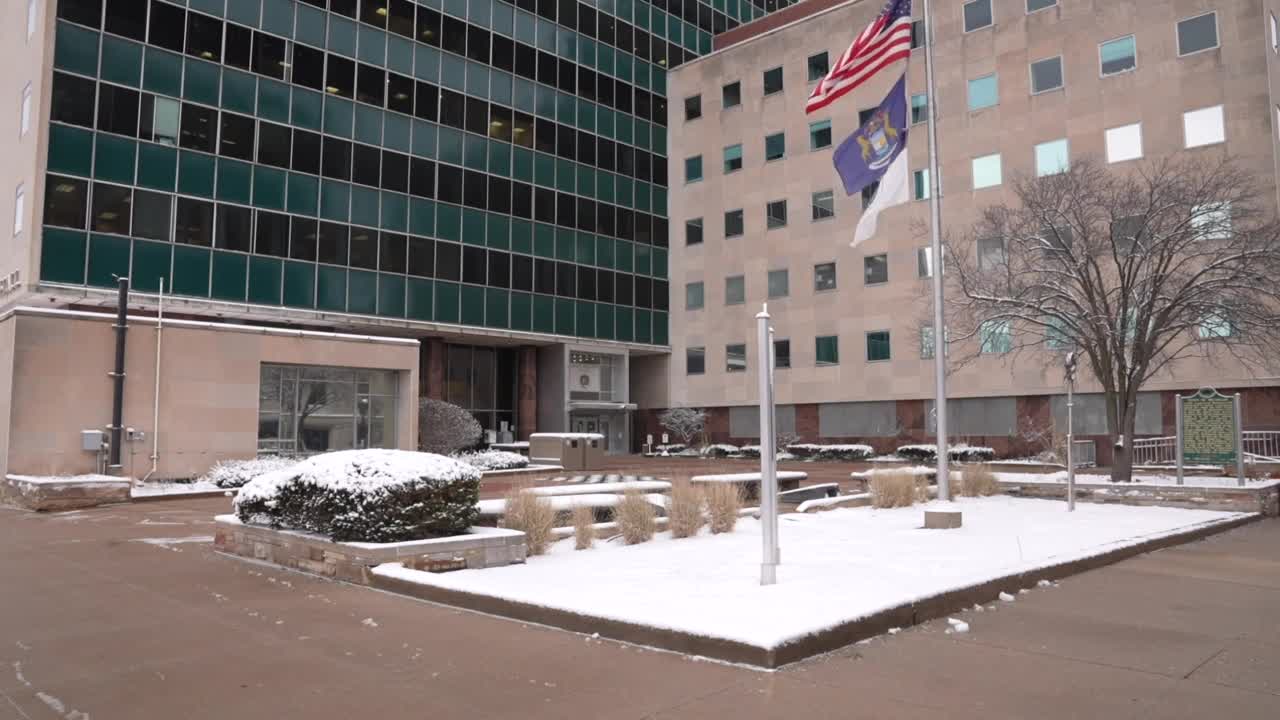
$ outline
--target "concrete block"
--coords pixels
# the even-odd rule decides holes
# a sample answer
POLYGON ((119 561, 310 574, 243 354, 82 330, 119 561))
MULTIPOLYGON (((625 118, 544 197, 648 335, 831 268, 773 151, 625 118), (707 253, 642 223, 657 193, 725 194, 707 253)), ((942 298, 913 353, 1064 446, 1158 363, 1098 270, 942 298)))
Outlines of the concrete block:
POLYGON ((925 523, 924 527, 927 529, 954 529, 962 527, 962 513, 958 510, 925 510, 925 523))

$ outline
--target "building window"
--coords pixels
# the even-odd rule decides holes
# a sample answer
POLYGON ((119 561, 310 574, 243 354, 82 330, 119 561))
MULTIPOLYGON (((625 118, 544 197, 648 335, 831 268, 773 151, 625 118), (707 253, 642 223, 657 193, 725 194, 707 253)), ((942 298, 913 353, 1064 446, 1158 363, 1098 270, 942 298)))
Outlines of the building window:
POLYGON ((876 255, 864 257, 864 285, 876 285, 885 283, 889 280, 887 254, 876 255))
POLYGON ((741 208, 736 210, 726 211, 724 214, 725 238, 740 236, 744 234, 744 212, 741 208))
POLYGON ((1030 63, 1031 90, 1032 94, 1038 94, 1062 88, 1064 84, 1062 58, 1059 56, 1030 63))
POLYGON ((1141 128, 1141 123, 1136 123, 1106 130, 1105 135, 1106 156, 1108 163, 1114 163, 1136 159, 1143 157, 1143 148, 1141 128))
POLYGON ((839 357, 838 336, 819 336, 815 338, 815 356, 816 364, 820 366, 827 365, 837 365, 839 362, 839 357))
POLYGON ((1198 334, 1201 339, 1208 340, 1229 338, 1235 334, 1234 325, 1224 313, 1211 313, 1202 318, 1198 326, 1198 334))
POLYGON ((1069 152, 1067 139, 1061 139, 1035 145, 1036 174, 1040 177, 1065 172, 1069 167, 1069 152))
POLYGON ((981 324, 979 329, 980 345, 981 354, 1004 354, 1011 351, 1011 337, 1010 326, 1007 321, 986 321, 981 324))
POLYGON ((736 145, 726 146, 723 151, 723 172, 727 174, 741 170, 743 166, 743 153, 741 144, 734 144, 736 145))
POLYGON ((936 348, 935 338, 932 326, 923 326, 920 332, 920 359, 934 359, 936 348))
POLYGON ((991 74, 968 81, 968 107, 969 111, 975 111, 996 105, 998 101, 998 80, 996 74, 991 74))
POLYGON ((787 201, 784 199, 768 202, 766 206, 766 211, 767 229, 773 229, 785 227, 787 224, 787 201))
POLYGON ((930 196, 930 190, 929 171, 927 168, 913 171, 913 196, 915 200, 927 200, 930 196))
POLYGON ((1223 110, 1223 105, 1211 107, 1184 113, 1184 126, 1185 148, 1191 148, 1221 143, 1225 141, 1225 132, 1223 110))
POLYGON ((789 294, 789 275, 787 269, 781 269, 768 271, 767 280, 768 297, 771 299, 787 297, 789 294))
POLYGON ((774 365, 775 369, 787 369, 791 368, 790 342, 788 338, 780 340, 774 340, 773 346, 774 352, 774 365))
POLYGON ((30 124, 32 104, 32 93, 31 84, 27 83, 23 90, 21 102, 20 115, 20 137, 24 137, 30 129, 30 124))
POLYGON ((808 82, 815 82, 821 79, 827 75, 829 71, 829 60, 827 52, 822 52, 808 57, 807 62, 807 74, 808 82))
POLYGON ((917 48, 923 47, 925 38, 925 25, 924 20, 913 20, 911 26, 911 41, 910 46, 913 50, 917 48))
POLYGON ((970 32, 993 25, 992 6, 991 0, 970 0, 963 5, 964 25, 965 32, 970 32))
POLYGON ((741 275, 726 277, 725 282, 725 305, 737 305, 745 303, 745 277, 741 275))
POLYGON ((832 143, 832 132, 830 119, 811 123, 809 127, 810 147, 811 151, 830 147, 832 143))
POLYGON ((763 76, 763 92, 766 96, 777 93, 782 91, 784 87, 783 75, 783 71, 782 67, 777 67, 764 71, 763 76))
POLYGON ((706 354, 705 347, 691 347, 686 349, 686 371, 687 375, 701 375, 705 373, 705 358, 706 354))
POLYGON ((765 141, 765 157, 767 162, 780 159, 785 155, 785 136, 784 132, 779 132, 766 136, 765 141))
POLYGON ((1270 13, 1269 17, 1271 44, 1274 52, 1280 52, 1280 26, 1274 13, 1270 13))
POLYGON ((1201 240, 1223 240, 1230 239, 1232 235, 1232 220, 1231 207, 1229 202, 1200 205, 1193 207, 1191 221, 1192 228, 1201 240))
POLYGON ((701 95, 694 95, 684 99, 685 121, 691 121, 702 117, 701 99, 701 95))
POLYGON ((1000 185, 1002 181, 1001 160, 1000 153, 974 158, 972 162, 973 188, 976 190, 1000 185))
POLYGON ((686 310, 701 310, 704 306, 704 286, 703 282, 692 282, 686 284, 686 310))
POLYGON ((695 245, 702 244, 703 240, 703 222, 702 218, 697 218, 686 221, 686 245, 695 245))
POLYGON ((28 40, 34 35, 37 29, 38 9, 39 0, 28 0, 27 7, 27 29, 26 36, 28 40))
POLYGON ((747 368, 746 344, 726 344, 726 372, 744 372, 747 368))
POLYGON ((812 193, 812 220, 816 221, 827 219, 834 217, 834 198, 833 191, 829 190, 812 193))
POLYGON ((1027 14, 1052 7, 1057 5, 1057 0, 1027 0, 1026 4, 1027 14))
POLYGON ((702 155, 690 157, 685 159, 685 183, 691 183, 701 181, 703 178, 702 155))
POLYGON ((866 360, 869 362, 887 361, 891 359, 891 351, 890 332, 886 330, 881 331, 866 332, 866 360))
POLYGON ((741 83, 736 81, 735 82, 727 84, 722 87, 722 104, 724 109, 739 106, 741 103, 741 83))
POLYGON ((931 278, 933 271, 932 250, 931 246, 919 247, 916 252, 917 262, 917 270, 919 278, 931 278))
POLYGON ((1133 70, 1136 66, 1136 42, 1134 36, 1130 35, 1100 44, 1101 75, 1106 76, 1133 70))
POLYGON ((258 452, 262 454, 303 455, 346 449, 393 448, 397 446, 396 423, 399 379, 396 371, 354 369, 331 367, 262 364, 260 374, 258 452))
POLYGON ((1179 57, 1219 47, 1216 19, 1216 13, 1210 12, 1199 16, 1180 21, 1177 25, 1178 51, 1179 57))
POLYGON ((926 93, 919 93, 911 95, 911 120, 912 124, 918 124, 927 122, 928 118, 928 98, 926 93))
POLYGON ((814 267, 814 289, 818 292, 831 290, 835 290, 837 285, 836 262, 816 264, 814 267))
POLYGON ((15 193, 14 214, 14 228, 13 233, 16 237, 23 231, 25 210, 25 188, 21 183, 16 189, 15 193))
POLYGON ((1003 238, 978 238, 977 243, 977 259, 979 271, 989 271, 1002 267, 1005 263, 1005 250, 1003 238))

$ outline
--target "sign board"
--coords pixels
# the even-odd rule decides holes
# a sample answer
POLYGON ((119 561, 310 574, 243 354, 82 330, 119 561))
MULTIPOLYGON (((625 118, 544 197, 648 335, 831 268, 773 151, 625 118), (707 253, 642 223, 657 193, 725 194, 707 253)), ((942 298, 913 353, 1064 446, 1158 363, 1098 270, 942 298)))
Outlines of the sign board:
POLYGON ((581 366, 573 366, 570 371, 573 376, 573 386, 572 390, 576 392, 593 392, 597 393, 601 391, 601 367, 597 365, 588 366, 583 365, 581 366))
POLYGON ((653 443, 653 435, 651 434, 647 434, 646 437, 646 445, 650 445, 650 447, 653 443))
POLYGON ((669 440, 669 436, 667 433, 663 433, 662 436, 662 445, 666 445, 670 444, 669 440))
POLYGON ((1235 465, 1239 485, 1244 485, 1242 418, 1239 394, 1226 396, 1211 388, 1203 388, 1191 395, 1176 397, 1176 458, 1178 485, 1183 483, 1183 467, 1187 463, 1214 465, 1235 465))

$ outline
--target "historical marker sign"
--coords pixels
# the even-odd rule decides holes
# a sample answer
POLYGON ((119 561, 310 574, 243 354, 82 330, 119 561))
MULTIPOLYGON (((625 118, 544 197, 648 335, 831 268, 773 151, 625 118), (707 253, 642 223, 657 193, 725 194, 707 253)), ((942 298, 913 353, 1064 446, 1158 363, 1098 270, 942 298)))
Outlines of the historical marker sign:
POLYGON ((1184 462, 1203 464, 1227 464, 1236 462, 1236 449, 1237 431, 1235 419, 1234 399, 1211 389, 1202 389, 1194 395, 1182 398, 1182 418, 1183 454, 1184 462))

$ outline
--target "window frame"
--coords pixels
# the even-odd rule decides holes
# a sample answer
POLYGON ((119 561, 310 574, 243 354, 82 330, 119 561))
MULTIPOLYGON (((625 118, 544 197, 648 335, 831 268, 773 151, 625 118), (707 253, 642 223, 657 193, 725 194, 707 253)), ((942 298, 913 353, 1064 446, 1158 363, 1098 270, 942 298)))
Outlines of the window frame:
POLYGON ((835 215, 834 189, 831 190, 816 191, 811 193, 811 222, 821 222, 833 219, 835 215), (831 206, 829 210, 822 208, 818 205, 819 196, 827 196, 831 206), (820 210, 828 214, 818 216, 820 210))
POLYGON ((826 262, 815 263, 813 267, 814 277, 814 293, 820 293, 833 292, 838 290, 838 277, 837 262, 834 260, 826 262), (820 270, 830 268, 830 285, 824 287, 820 282, 820 270))
POLYGON ((864 331, 865 361, 869 363, 892 362, 892 350, 891 331, 887 329, 864 331), (887 352, 884 358, 872 358, 872 335, 885 335, 884 342, 884 346, 887 352))
POLYGON ((834 335, 825 335, 815 336, 814 340, 815 356, 815 367, 830 367, 840 365, 839 350, 839 334, 834 335), (825 340, 831 341, 832 348, 834 351, 834 359, 825 361, 821 359, 821 343, 825 340))
POLYGON ((774 370, 789 369, 792 367, 791 359, 790 338, 773 339, 773 353, 772 357, 774 366, 774 370), (786 360, 786 364, 781 364, 778 359, 784 356, 778 352, 778 348, 785 343, 786 351, 785 356, 786 360))
POLYGON ((784 66, 780 65, 762 71, 762 97, 770 97, 785 92, 785 79, 784 66), (768 80, 770 73, 774 73, 776 71, 779 82, 777 89, 770 91, 768 88, 768 80))
POLYGON ((1138 67, 1138 50, 1135 34, 1131 33, 1106 40, 1098 43, 1099 77, 1102 78, 1112 77, 1136 71, 1138 67), (1102 52, 1104 46, 1121 41, 1123 40, 1131 40, 1133 48, 1132 61, 1132 66, 1121 70, 1117 70, 1109 73, 1104 71, 1102 52))
POLYGON ((1112 164, 1141 159, 1145 156, 1142 128, 1142 121, 1120 125, 1104 129, 1104 154, 1107 164, 1112 164), (1110 134, 1114 131, 1122 130, 1137 127, 1138 139, 1137 155, 1118 159, 1112 159, 1111 150, 1110 134))
POLYGON ((766 164, 783 160, 786 158, 786 135, 785 130, 765 134, 764 141, 764 147, 765 149, 764 156, 766 164), (782 137, 782 150, 780 154, 771 158, 769 155, 769 140, 776 137, 782 137))
POLYGON ((823 51, 810 55, 806 59, 806 75, 808 84, 813 84, 819 81, 830 73, 830 55, 828 51, 823 51), (822 56, 826 70, 816 77, 813 76, 813 70, 812 63, 814 59, 822 56))
POLYGON ((25 228, 26 198, 26 194, 25 183, 20 182, 15 189, 14 198, 14 219, 13 236, 16 237, 22 234, 25 228))
POLYGON ((20 109, 19 138, 25 137, 30 130, 33 98, 32 93, 32 85, 29 81, 23 88, 20 104, 20 109))
POLYGON ((685 247, 700 245, 704 244, 705 240, 705 223, 702 217, 687 219, 685 222, 685 247), (690 241, 690 227, 697 227, 698 238, 696 242, 690 241))
POLYGON ((915 125, 927 123, 929 118, 930 107, 928 93, 916 93, 912 94, 909 100, 911 121, 911 125, 915 125), (917 119, 916 112, 917 107, 914 100, 918 97, 924 97, 923 109, 924 113, 922 119, 917 119))
POLYGON ((701 95, 698 93, 684 98, 684 121, 687 123, 703 118, 701 103, 701 95), (696 115, 690 116, 690 101, 696 101, 696 115))
POLYGON ((979 350, 981 355, 1004 355, 1013 351, 1011 323, 1007 320, 989 320, 981 323, 979 331, 979 350), (1003 339, 999 346, 995 344, 998 339, 1003 339))
POLYGON ((726 239, 745 236, 745 212, 743 208, 724 211, 724 230, 726 239), (730 215, 737 215, 737 221, 740 225, 739 231, 732 234, 729 233, 729 223, 730 215))
POLYGON ((742 103, 741 80, 736 80, 732 82, 722 84, 722 111, 742 107, 742 103), (730 105, 725 104, 726 91, 730 88, 736 86, 736 90, 737 100, 734 104, 730 105))
POLYGON ((1070 143, 1069 138, 1064 137, 1037 143, 1033 147, 1033 158, 1035 169, 1035 176, 1038 178, 1058 174, 1069 171, 1070 167, 1070 143), (1063 156, 1066 163, 1055 170, 1047 172, 1043 171, 1040 164, 1041 158, 1041 148, 1046 148, 1046 154, 1049 149, 1055 149, 1060 142, 1065 149, 1063 156))
POLYGON ((912 171, 912 199, 915 201, 922 201, 929 200, 931 196, 931 185, 928 167, 912 171))
POLYGON ((999 106, 1000 102, 999 80, 998 72, 992 72, 967 80, 966 85, 966 106, 969 113, 980 112, 987 109, 999 106), (994 99, 990 104, 982 105, 975 107, 973 103, 973 83, 988 79, 993 80, 995 88, 994 99))
POLYGON ((686 347, 686 376, 702 375, 706 375, 706 350, 705 346, 693 347, 694 346, 686 347), (696 371, 694 370, 692 361, 696 355, 701 361, 701 368, 696 371))
POLYGON ((996 26, 996 19, 994 9, 994 0, 965 0, 961 4, 961 24, 964 34, 975 32, 996 26), (978 2, 985 2, 987 6, 990 20, 987 24, 972 28, 968 28, 968 20, 965 12, 968 7, 978 2))
POLYGON ((1025 9, 1025 14, 1031 15, 1048 10, 1059 5, 1058 0, 1052 0, 1048 5, 1035 9, 1030 9, 1030 2, 1033 0, 1026 0, 1024 5, 1025 9))
POLYGON ((1176 57, 1180 59, 1185 57, 1189 57, 1200 53, 1220 49, 1222 45, 1221 31, 1217 16, 1217 10, 1210 10, 1201 14, 1183 18, 1174 23, 1175 46, 1177 47, 1176 57), (1208 16, 1214 16, 1214 45, 1184 53, 1181 46, 1181 39, 1179 29, 1183 23, 1202 18, 1208 16))
POLYGON ((702 155, 698 154, 699 155, 689 156, 684 159, 684 184, 687 185, 702 182, 705 177, 705 170, 702 155), (697 167, 697 177, 691 177, 691 163, 696 163, 697 167))
POLYGON ((877 287, 887 285, 890 280, 889 261, 888 252, 863 256, 863 283, 864 287, 877 287), (878 258, 882 258, 883 276, 883 280, 869 280, 869 271, 873 266, 871 263, 878 258))
POLYGON ((781 229, 787 227, 789 220, 788 203, 786 198, 782 198, 766 202, 766 231, 781 229), (775 207, 780 204, 781 208, 780 222, 776 220, 773 212, 775 207))
POLYGON ((790 296, 789 289, 789 268, 767 270, 766 284, 767 298, 771 300, 787 298, 790 296), (781 294, 775 294, 773 280, 776 277, 783 278, 784 290, 781 294))
POLYGON ((820 120, 809 123, 810 153, 833 148, 833 131, 832 122, 829 118, 824 120, 820 120), (816 134, 824 130, 827 132, 826 145, 816 145, 816 134))
POLYGON ((1225 103, 1183 111, 1182 125, 1184 140, 1183 151, 1202 147, 1210 147, 1227 143, 1225 108, 1225 103), (1190 144, 1190 139, 1188 133, 1188 116, 1194 113, 1200 113, 1217 109, 1221 139, 1204 142, 1199 142, 1194 145, 1190 144))
POLYGON ((973 191, 983 190, 995 187, 999 187, 1003 185, 1003 170, 1002 153, 997 152, 971 158, 971 178, 973 191), (986 184, 979 186, 977 180, 977 163, 982 160, 986 160, 990 158, 996 158, 996 162, 999 173, 999 178, 997 182, 986 184))
POLYGON ((744 305, 746 296, 745 279, 745 274, 725 276, 725 282, 724 305, 729 306, 744 305), (731 284, 735 279, 740 283, 741 299, 737 300, 731 300, 729 291, 731 284))
POLYGON ((1058 91, 1065 91, 1065 64, 1063 60, 1063 55, 1059 55, 1042 58, 1028 63, 1030 96, 1036 96, 1058 91), (1059 85, 1050 88, 1039 90, 1035 90, 1035 76, 1034 69, 1037 64, 1046 62, 1056 60, 1058 63, 1059 85))
POLYGON ((705 308, 705 283, 702 281, 694 281, 685 283, 685 312, 701 310, 705 308), (694 303, 695 293, 697 297, 697 304, 694 303))
POLYGON ((747 344, 743 342, 741 343, 726 343, 725 348, 725 373, 732 373, 747 372, 748 359, 747 344), (731 361, 732 355, 731 351, 741 347, 741 365, 738 367, 734 367, 731 361))
POLYGON ((742 143, 735 143, 735 144, 724 146, 722 150, 722 173, 726 175, 738 172, 744 169, 745 163, 742 143), (733 147, 737 149, 737 157, 738 167, 730 169, 729 165, 730 161, 729 152, 733 147))

